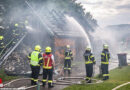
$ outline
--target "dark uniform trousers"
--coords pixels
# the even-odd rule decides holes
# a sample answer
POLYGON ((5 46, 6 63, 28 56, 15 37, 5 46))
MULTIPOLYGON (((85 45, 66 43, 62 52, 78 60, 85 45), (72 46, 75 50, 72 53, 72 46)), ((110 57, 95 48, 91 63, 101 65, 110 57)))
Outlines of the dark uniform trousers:
POLYGON ((45 86, 47 79, 48 76, 48 86, 52 86, 53 73, 53 68, 51 69, 43 69, 43 86, 45 86))
POLYGON ((93 64, 86 64, 86 79, 89 80, 91 79, 93 72, 93 64))
POLYGON ((32 66, 31 64, 31 68, 32 72, 31 76, 32 80, 31 78, 31 83, 32 85, 36 85, 37 83, 40 70, 40 66, 32 66))
POLYGON ((64 72, 65 74, 67 69, 69 74, 71 73, 71 59, 65 59, 64 64, 64 72))
POLYGON ((101 64, 101 69, 103 77, 104 81, 105 80, 109 79, 109 73, 108 68, 108 64, 101 64))
POLYGON ((109 74, 108 67, 109 63, 110 55, 109 51, 104 49, 101 54, 101 69, 103 77, 103 80, 105 80, 109 79, 109 74))

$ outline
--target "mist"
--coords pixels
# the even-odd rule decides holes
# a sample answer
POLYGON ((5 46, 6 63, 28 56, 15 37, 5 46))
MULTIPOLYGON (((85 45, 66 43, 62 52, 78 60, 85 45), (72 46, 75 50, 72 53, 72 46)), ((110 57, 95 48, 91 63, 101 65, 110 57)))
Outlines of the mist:
POLYGON ((81 70, 85 70, 82 64, 84 64, 83 54, 87 45, 93 47, 89 38, 87 31, 92 29, 92 26, 88 24, 91 23, 91 24, 96 26, 96 23, 94 23, 94 20, 90 14, 84 15, 83 11, 81 6, 78 7, 79 4, 72 1, 63 2, 60 0, 52 0, 54 1, 49 0, 39 1, 24 0, 16 2, 12 1, 7 1, 11 4, 10 5, 11 8, 6 9, 9 11, 4 17, 9 22, 4 22, 9 26, 9 30, 17 22, 20 26, 26 19, 29 23, 24 27, 26 27, 26 31, 22 31, 27 33, 27 34, 25 38, 17 48, 11 55, 5 63, 5 69, 10 73, 17 74, 22 74, 30 71, 29 61, 28 61, 26 56, 32 51, 34 50, 34 46, 39 44, 42 48, 42 52, 41 53, 45 52, 45 47, 48 46, 52 47, 52 52, 55 56, 55 58, 57 65, 57 69, 63 65, 64 59, 63 60, 65 46, 68 44, 70 45, 73 52, 74 58, 75 61, 78 62, 82 61, 83 62, 79 66, 81 70), (20 68, 24 69, 24 72, 21 72, 20 68), (77 13, 77 9, 78 11, 80 13, 77 13), (15 66, 15 65, 19 65, 20 66, 15 66), (87 21, 88 19, 89 17, 89 21, 87 21), (70 4, 66 3, 69 2, 70 4), (87 19, 85 19, 86 16, 87 19), (7 63, 11 62, 10 63, 10 64, 7 63), (19 67, 19 68, 15 68, 18 67, 19 67))
POLYGON ((117 29, 107 28, 109 27, 103 28, 100 27, 98 28, 93 32, 90 33, 90 34, 93 38, 94 43, 93 44, 93 49, 96 51, 94 52, 98 60, 100 60, 100 55, 103 49, 103 44, 108 44, 111 55, 111 59, 113 60, 117 60, 118 58, 117 59, 117 54, 122 53, 127 53, 127 49, 126 49, 127 47, 125 46, 126 42, 125 38, 126 40, 126 37, 124 36, 128 35, 129 32, 130 34, 130 31, 126 29, 119 30, 117 29))

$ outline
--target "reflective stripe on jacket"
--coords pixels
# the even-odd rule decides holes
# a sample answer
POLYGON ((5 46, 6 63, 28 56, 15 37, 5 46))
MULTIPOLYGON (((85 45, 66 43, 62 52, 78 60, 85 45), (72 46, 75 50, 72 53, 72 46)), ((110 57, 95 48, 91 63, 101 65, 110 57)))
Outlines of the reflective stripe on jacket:
POLYGON ((52 55, 53 54, 43 54, 44 65, 43 66, 44 69, 52 69, 52 57, 51 59, 52 55))
POLYGON ((70 50, 66 50, 65 53, 65 60, 70 60, 72 57, 72 51, 70 50))
POLYGON ((88 52, 86 53, 85 51, 84 56, 85 60, 85 64, 91 64, 95 62, 95 59, 93 55, 91 54, 93 53, 88 52))
POLYGON ((101 64, 109 64, 110 55, 109 51, 107 51, 103 50, 101 54, 101 64))

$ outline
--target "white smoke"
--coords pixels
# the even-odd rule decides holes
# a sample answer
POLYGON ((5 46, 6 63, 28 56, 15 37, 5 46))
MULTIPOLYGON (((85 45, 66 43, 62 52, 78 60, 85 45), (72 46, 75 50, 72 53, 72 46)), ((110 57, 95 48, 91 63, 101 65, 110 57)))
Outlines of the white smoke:
POLYGON ((130 31, 124 30, 111 30, 113 29, 109 30, 111 29, 101 28, 97 28, 95 31, 90 33, 93 38, 94 43, 94 47, 96 51, 96 53, 101 53, 101 52, 103 48, 103 44, 108 44, 109 45, 109 49, 111 53, 111 57, 116 58, 117 58, 117 54, 120 53, 124 53, 125 51, 124 50, 124 46, 122 44, 123 40, 122 42, 123 37, 130 31))

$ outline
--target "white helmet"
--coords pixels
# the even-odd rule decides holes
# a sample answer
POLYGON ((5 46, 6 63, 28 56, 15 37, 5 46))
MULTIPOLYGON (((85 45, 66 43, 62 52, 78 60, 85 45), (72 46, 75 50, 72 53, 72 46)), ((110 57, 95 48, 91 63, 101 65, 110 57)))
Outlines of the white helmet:
POLYGON ((70 47, 70 45, 65 46, 69 49, 70 47))
POLYGON ((89 46, 87 46, 86 49, 87 51, 91 51, 91 47, 89 46))
POLYGON ((104 44, 103 47, 104 49, 108 49, 108 45, 106 44, 104 44))

